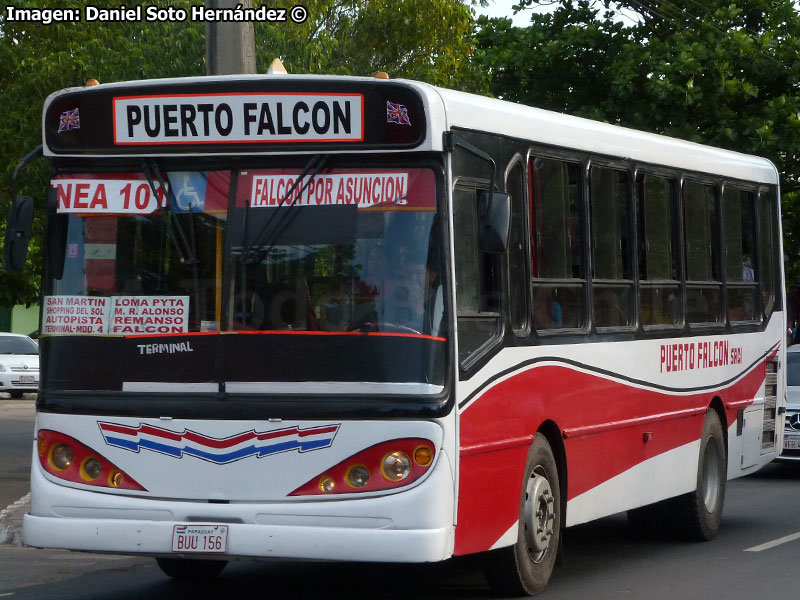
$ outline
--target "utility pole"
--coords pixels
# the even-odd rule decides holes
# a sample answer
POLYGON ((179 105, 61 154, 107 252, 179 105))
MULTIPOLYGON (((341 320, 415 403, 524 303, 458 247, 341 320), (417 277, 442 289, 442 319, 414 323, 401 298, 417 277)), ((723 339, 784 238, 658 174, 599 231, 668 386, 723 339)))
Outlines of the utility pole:
MULTIPOLYGON (((253 22, 237 22, 207 21, 206 26, 206 75, 244 74, 256 74, 256 69, 254 31, 253 22)), ((205 0, 206 7, 210 9, 232 9, 239 5, 245 8, 252 8, 252 0, 205 0)))

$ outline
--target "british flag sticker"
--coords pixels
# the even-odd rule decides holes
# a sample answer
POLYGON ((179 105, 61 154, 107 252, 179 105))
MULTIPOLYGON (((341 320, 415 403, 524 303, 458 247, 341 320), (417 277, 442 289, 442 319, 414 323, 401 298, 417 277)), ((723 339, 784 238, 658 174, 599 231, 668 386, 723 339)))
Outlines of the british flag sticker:
POLYGON ((59 133, 67 131, 80 129, 80 120, 79 109, 75 107, 75 109, 67 111, 61 113, 60 118, 58 132, 59 133))
POLYGON ((410 120, 406 106, 402 104, 386 101, 387 117, 387 123, 392 123, 411 126, 410 120))

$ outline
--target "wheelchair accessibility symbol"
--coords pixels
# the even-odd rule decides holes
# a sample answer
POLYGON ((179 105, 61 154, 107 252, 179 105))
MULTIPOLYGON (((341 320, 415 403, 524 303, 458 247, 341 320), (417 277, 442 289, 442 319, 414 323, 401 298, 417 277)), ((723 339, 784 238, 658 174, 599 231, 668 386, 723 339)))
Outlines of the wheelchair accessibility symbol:
POLYGON ((206 180, 203 174, 195 172, 174 172, 169 174, 169 178, 174 196, 174 210, 181 213, 196 212, 203 212, 205 207, 206 180))

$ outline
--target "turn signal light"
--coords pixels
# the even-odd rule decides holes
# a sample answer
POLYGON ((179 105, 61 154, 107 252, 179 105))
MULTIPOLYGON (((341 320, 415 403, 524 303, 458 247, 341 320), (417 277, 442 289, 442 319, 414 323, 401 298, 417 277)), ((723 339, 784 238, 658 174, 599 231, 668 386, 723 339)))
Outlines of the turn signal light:
POLYGON ((69 436, 50 430, 40 430, 37 435, 37 447, 40 463, 44 470, 54 476, 71 482, 99 487, 143 491, 147 490, 98 453, 69 436))
POLYGON ((423 476, 431 467, 435 455, 434 446, 429 440, 418 438, 409 438, 383 442, 366 449, 325 471, 292 492, 289 496, 330 495, 388 490, 407 485, 423 476))

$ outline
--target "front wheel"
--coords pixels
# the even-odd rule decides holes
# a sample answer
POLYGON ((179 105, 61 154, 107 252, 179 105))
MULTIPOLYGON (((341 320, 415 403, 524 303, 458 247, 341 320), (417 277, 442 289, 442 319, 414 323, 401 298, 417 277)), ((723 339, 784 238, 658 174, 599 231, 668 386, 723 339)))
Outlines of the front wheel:
POLYGON ((167 558, 156 558, 157 563, 162 572, 170 577, 181 580, 203 580, 207 581, 213 579, 221 573, 229 561, 221 560, 209 560, 189 559, 167 558))
POLYGON ((727 456, 722 424, 716 411, 710 410, 705 418, 701 439, 696 490, 669 501, 668 516, 672 530, 681 537, 695 541, 708 541, 714 539, 719 531, 724 503, 727 474, 727 456))
POLYGON ((542 434, 537 434, 527 459, 520 503, 518 537, 515 545, 486 553, 483 568, 494 592, 507 596, 536 595, 544 591, 551 576, 558 552, 561 532, 561 516, 559 474, 550 444, 542 434))

